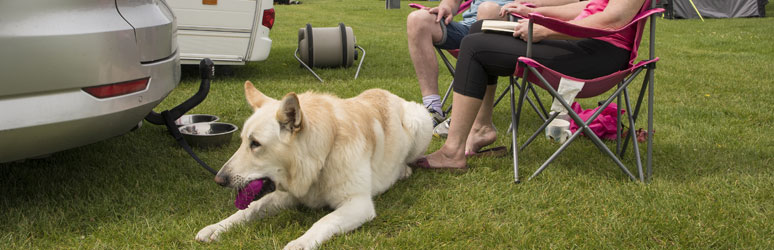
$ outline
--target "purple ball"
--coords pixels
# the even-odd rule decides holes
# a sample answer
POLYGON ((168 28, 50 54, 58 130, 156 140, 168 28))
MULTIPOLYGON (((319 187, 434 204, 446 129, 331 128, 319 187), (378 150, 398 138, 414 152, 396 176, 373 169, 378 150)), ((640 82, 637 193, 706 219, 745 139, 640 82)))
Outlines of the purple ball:
POLYGON ((251 202, 255 200, 255 198, 259 195, 261 190, 263 186, 263 180, 254 180, 249 183, 243 188, 238 191, 234 204, 238 209, 243 210, 247 208, 251 202))

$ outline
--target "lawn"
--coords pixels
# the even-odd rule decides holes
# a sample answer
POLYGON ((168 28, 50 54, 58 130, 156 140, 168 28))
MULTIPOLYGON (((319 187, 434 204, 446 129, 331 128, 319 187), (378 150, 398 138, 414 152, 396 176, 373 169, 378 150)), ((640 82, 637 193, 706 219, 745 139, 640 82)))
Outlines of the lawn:
MULTIPOLYGON (((656 53, 661 58, 656 73, 654 175, 649 185, 631 181, 587 139, 578 140, 538 178, 514 185, 511 158, 470 159, 471 170, 461 175, 420 170, 375 199, 377 217, 351 233, 335 237, 323 245, 323 249, 355 248, 402 249, 623 248, 743 248, 770 249, 774 246, 774 160, 774 134, 769 128, 774 118, 770 94, 774 93, 774 31, 774 18, 687 20, 657 19, 656 53)), ((141 129, 106 141, 54 154, 47 158, 0 165, 0 249, 55 248, 209 248, 232 249, 240 248, 275 249, 298 237, 329 210, 290 209, 268 219, 234 228, 215 243, 203 244, 193 240, 198 230, 233 213, 234 191, 221 188, 167 134, 164 127, 146 123, 141 129)), ((322 91, 348 98, 370 88, 384 88, 408 100, 421 101, 407 47, 405 29, 408 1, 402 2, 401 9, 385 10, 383 0, 305 0, 301 5, 276 5, 277 19, 270 36, 274 42, 268 60, 237 67, 219 67, 208 99, 190 113, 211 113, 240 126, 251 112, 243 98, 242 83, 248 79, 267 95, 278 98, 289 92, 322 91), (309 22, 316 27, 332 27, 341 22, 353 27, 359 45, 368 51, 359 79, 352 80, 356 68, 318 70, 325 83, 320 83, 291 56, 297 45, 297 30, 309 22)), ((557 146, 541 137, 520 155, 522 175, 532 173, 557 146)), ((199 86, 195 68, 184 68, 182 82, 156 110, 170 108, 193 94, 199 86)), ((238 146, 237 141, 218 149, 195 149, 201 158, 218 169, 238 146)), ((501 131, 496 145, 509 145, 507 104, 496 107, 496 125, 501 131)), ((538 128, 538 118, 528 111, 521 122, 525 130, 538 128)), ((443 140, 433 139, 429 153, 439 148, 443 140)), ((441 86, 444 90, 452 78, 442 73, 441 86)), ((594 106, 598 98, 580 101, 586 107, 594 106)), ((774 16, 774 8, 770 4, 767 12, 774 16)), ((633 166, 630 156, 623 163, 633 166)))

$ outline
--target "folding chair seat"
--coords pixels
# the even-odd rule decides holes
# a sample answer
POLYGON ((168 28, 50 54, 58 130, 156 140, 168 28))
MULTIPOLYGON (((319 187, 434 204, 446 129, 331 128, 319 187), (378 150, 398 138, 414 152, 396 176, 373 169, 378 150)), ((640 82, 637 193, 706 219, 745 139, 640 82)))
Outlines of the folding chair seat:
MULTIPOLYGON (((447 53, 454 58, 458 58, 459 49, 454 49, 446 50, 436 47, 435 48, 437 53, 444 63, 451 76, 455 77, 455 69, 449 59, 446 55, 447 53)), ((528 103, 532 106, 533 110, 538 114, 541 119, 545 120, 547 117, 547 111, 543 105, 537 97, 537 94, 534 89, 530 89, 533 93, 534 98, 536 98, 538 104, 533 103, 532 99, 528 96, 527 99, 528 103)), ((468 9, 475 0, 468 0, 461 3, 455 15, 461 14, 468 9)), ((453 87, 453 79, 447 89, 441 101, 441 106, 444 105, 452 91, 453 87)), ((493 105, 496 106, 509 91, 511 86, 509 84, 508 88, 503 91, 495 101, 493 105)), ((420 9, 429 8, 423 5, 415 3, 408 4, 411 8, 420 9)), ((448 114, 451 110, 452 106, 450 104, 443 112, 448 114)), ((525 5, 534 7, 534 5, 525 2, 525 5)), ((517 88, 520 86, 516 83, 517 88)))
POLYGON ((601 30, 574 25, 560 20, 533 13, 528 16, 529 31, 526 57, 520 57, 514 76, 511 80, 512 89, 516 86, 515 83, 520 77, 522 81, 518 102, 515 107, 514 91, 510 91, 513 131, 512 137, 514 172, 515 181, 519 183, 518 164, 518 152, 521 151, 557 117, 558 113, 552 113, 532 136, 520 148, 517 139, 520 115, 525 95, 525 89, 534 84, 544 89, 567 110, 569 116, 579 127, 532 175, 529 180, 537 176, 582 133, 588 137, 603 153, 610 157, 619 168, 631 179, 643 181, 649 180, 652 173, 652 156, 654 77, 655 64, 660 59, 654 56, 655 26, 655 14, 663 12, 662 8, 655 8, 655 2, 646 0, 639 12, 629 24, 616 30, 601 30), (605 36, 621 32, 634 25, 636 31, 628 67, 623 70, 604 76, 593 79, 580 79, 565 75, 547 67, 530 58, 532 45, 531 41, 533 24, 539 24, 553 30, 576 37, 588 38, 605 36), (612 152, 588 126, 617 97, 619 105, 623 99, 625 106, 625 116, 629 129, 625 139, 621 143, 621 115, 617 116, 616 154, 612 152), (612 89, 616 89, 599 107, 597 111, 585 121, 580 118, 567 101, 563 99, 557 91, 563 78, 585 83, 575 98, 597 97, 612 89), (639 147, 635 133, 635 123, 643 101, 646 88, 648 92, 647 100, 648 110, 646 170, 643 170, 639 147), (635 63, 640 42, 648 18, 650 17, 649 58, 635 63), (647 71, 641 87, 634 111, 632 109, 628 88, 633 81, 643 70, 647 71), (619 158, 624 156, 628 141, 632 142, 638 177, 634 176, 619 158))

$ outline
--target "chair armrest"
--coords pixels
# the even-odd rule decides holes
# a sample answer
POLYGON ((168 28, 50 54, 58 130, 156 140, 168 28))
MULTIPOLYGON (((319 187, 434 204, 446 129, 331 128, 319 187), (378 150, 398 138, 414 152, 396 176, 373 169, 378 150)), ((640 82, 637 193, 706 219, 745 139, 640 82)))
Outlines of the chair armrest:
POLYGON ((473 0, 468 0, 460 4, 457 14, 459 14, 468 9, 473 2, 473 0))
POLYGON ((639 13, 633 20, 626 25, 617 29, 613 30, 600 29, 581 26, 569 23, 565 21, 550 17, 544 16, 538 13, 530 13, 527 19, 528 19, 536 24, 539 24, 554 31, 575 37, 584 38, 601 37, 618 33, 632 25, 636 24, 641 20, 647 18, 653 14, 665 12, 663 8, 656 8, 643 12, 639 13))
POLYGON ((426 9, 429 8, 425 6, 420 4, 414 3, 409 3, 409 7, 411 8, 420 9, 426 9))
MULTIPOLYGON (((468 0, 462 3, 461 3, 456 14, 454 15, 458 15, 460 14, 469 8, 473 1, 474 0, 468 0)), ((428 9, 430 8, 423 5, 415 3, 409 3, 409 7, 417 9, 428 9)))

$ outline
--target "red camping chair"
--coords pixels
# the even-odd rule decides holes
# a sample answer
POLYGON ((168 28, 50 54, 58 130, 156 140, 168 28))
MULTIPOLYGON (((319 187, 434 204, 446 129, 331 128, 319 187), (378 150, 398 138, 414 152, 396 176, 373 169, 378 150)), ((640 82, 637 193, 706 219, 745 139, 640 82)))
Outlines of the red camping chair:
MULTIPOLYGON (((536 106, 530 97, 526 98, 529 103, 542 120, 547 119, 547 112, 537 95, 534 89, 530 88, 536 101, 537 99, 538 106, 536 106), (538 110, 539 105, 540 111, 538 110)), ((442 49, 436 47, 435 49, 453 78, 455 74, 455 69, 454 67, 442 49)), ((468 9, 475 0, 468 0, 462 3, 461 3, 455 16, 461 14, 468 9)), ((447 89, 442 99, 441 104, 443 106, 447 100, 453 88, 453 80, 447 89)), ((508 92, 511 86, 509 85, 507 89, 497 98, 493 105, 496 106, 508 92)), ((460 49, 453 49, 445 51, 454 58, 457 58, 460 49)), ((415 3, 410 3, 409 6, 416 9, 429 9, 429 7, 415 3)), ((450 104, 443 113, 449 113, 452 108, 450 104)), ((532 4, 524 3, 528 6, 535 7, 532 4)), ((519 87, 518 82, 515 86, 519 87)))
MULTIPOLYGON (((514 180, 519 183, 518 170, 518 151, 522 150, 557 117, 557 113, 552 113, 540 128, 522 146, 518 147, 517 134, 520 114, 525 96, 525 90, 529 85, 534 84, 546 90, 565 107, 570 117, 579 126, 578 130, 574 133, 531 175, 530 180, 538 175, 583 132, 603 152, 612 159, 619 168, 631 179, 643 181, 649 180, 652 173, 653 100, 654 96, 654 72, 656 63, 660 58, 654 57, 655 25, 655 18, 654 14, 664 12, 663 8, 655 8, 655 3, 650 0, 646 0, 639 12, 629 24, 617 30, 602 30, 573 25, 563 21, 533 13, 529 15, 529 28, 527 52, 527 56, 518 58, 519 63, 514 74, 517 77, 521 76, 522 82, 517 106, 514 108, 514 91, 510 91, 512 120, 514 128, 512 140, 514 163, 514 180), (629 67, 623 70, 608 75, 593 79, 580 79, 565 75, 544 66, 530 58, 532 44, 531 40, 533 24, 539 24, 548 28, 571 36, 585 38, 598 37, 618 33, 633 25, 637 26, 636 30, 633 49, 630 55, 629 67), (616 144, 617 156, 589 129, 589 125, 616 97, 621 104, 621 94, 623 94, 629 130, 623 143, 621 143, 621 116, 618 114, 616 144), (583 121, 567 102, 560 97, 556 90, 562 77, 586 83, 577 95, 578 99, 598 96, 616 87, 614 92, 587 121, 583 121), (639 113, 646 89, 648 90, 648 115, 646 168, 643 172, 639 148, 635 133, 635 122, 639 113), (632 82, 643 70, 647 70, 633 113, 630 105, 628 87, 632 82), (650 18, 649 35, 649 58, 645 60, 635 63, 644 28, 648 18, 650 18), (623 157, 627 144, 631 138, 639 178, 634 176, 618 157, 623 157)), ((511 80, 512 90, 516 80, 511 80)))

